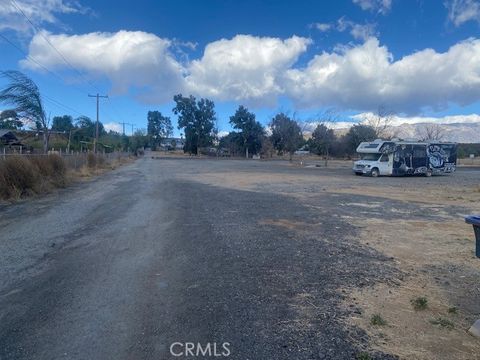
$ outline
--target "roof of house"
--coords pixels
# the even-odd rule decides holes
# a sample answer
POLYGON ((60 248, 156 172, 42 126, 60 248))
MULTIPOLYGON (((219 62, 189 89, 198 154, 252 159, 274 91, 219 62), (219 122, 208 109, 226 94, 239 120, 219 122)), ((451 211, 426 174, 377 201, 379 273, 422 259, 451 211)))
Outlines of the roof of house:
POLYGON ((3 145, 7 144, 8 145, 22 145, 18 138, 16 136, 13 131, 6 129, 0 129, 0 143, 3 145))
POLYGON ((0 137, 4 137, 12 139, 17 139, 17 138, 13 132, 11 130, 7 129, 0 129, 0 137))

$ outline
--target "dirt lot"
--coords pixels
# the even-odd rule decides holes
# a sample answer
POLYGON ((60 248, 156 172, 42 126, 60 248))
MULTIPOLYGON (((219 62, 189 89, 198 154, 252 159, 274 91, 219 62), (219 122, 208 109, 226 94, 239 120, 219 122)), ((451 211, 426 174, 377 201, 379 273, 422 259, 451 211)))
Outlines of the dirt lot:
MULTIPOLYGON (((383 177, 378 178, 356 177, 350 173, 350 162, 331 162, 328 168, 315 166, 318 162, 285 164, 278 162, 272 172, 272 162, 258 162, 255 166, 256 171, 221 171, 199 174, 194 177, 196 181, 225 188, 277 193, 294 197, 305 205, 322 212, 326 210, 322 203, 327 198, 338 198, 337 207, 331 214, 349 222, 361 231, 349 240, 354 244, 358 242, 382 253, 393 261, 400 274, 396 278, 375 285, 341 290, 347 294, 343 305, 348 309, 354 307, 360 309, 344 320, 347 326, 359 326, 369 335, 371 348, 407 359, 480 359, 480 339, 470 336, 466 331, 474 321, 480 317, 480 260, 474 256, 474 238, 471 226, 464 223, 463 217, 467 214, 480 212, 480 168, 460 168, 455 174, 446 176, 393 178, 383 177), (426 309, 416 311, 411 302, 418 298, 426 298, 426 309), (378 315, 386 324, 373 326, 372 315, 378 315)), ((316 225, 307 219, 294 222, 286 220, 266 220, 271 224, 299 232, 312 231, 316 225)), ((308 302, 303 301, 303 310, 308 313, 308 302)), ((383 271, 380 263, 377 271, 383 271)))
POLYGON ((352 175, 350 162, 331 162, 327 169, 319 159, 307 158, 290 163, 282 160, 254 161, 164 156, 150 154, 132 163, 36 199, 0 206, 0 359, 8 359, 142 359, 171 359, 170 344, 179 341, 231 343, 234 359, 452 359, 480 359, 480 340, 465 332, 480 315, 480 260, 474 257, 473 230, 463 222, 463 215, 480 212, 480 168, 467 167, 450 176, 391 178, 359 177, 352 175))

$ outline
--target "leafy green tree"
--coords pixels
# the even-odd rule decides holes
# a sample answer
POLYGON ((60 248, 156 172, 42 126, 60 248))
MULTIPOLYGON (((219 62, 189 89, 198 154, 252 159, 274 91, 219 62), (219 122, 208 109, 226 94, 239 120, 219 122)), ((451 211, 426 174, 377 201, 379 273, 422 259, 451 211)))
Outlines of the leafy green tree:
MULTIPOLYGON (((124 143, 123 135, 117 132, 111 130, 101 137, 100 142, 103 144, 108 146, 112 148, 112 150, 122 150, 127 148, 128 146, 128 141, 126 147, 124 143)), ((129 138, 125 136, 127 139, 129 138)))
POLYGON ((279 154, 288 153, 290 154, 290 160, 292 159, 293 153, 301 147, 304 141, 301 129, 297 122, 291 119, 283 113, 279 113, 272 119, 271 126, 272 132, 271 139, 274 147, 278 152, 279 154))
POLYGON ((16 111, 14 110, 5 110, 1 112, 0 113, 0 129, 13 129, 11 130, 20 129, 23 125, 23 124, 20 120, 16 111))
POLYGON ((358 146, 361 142, 372 141, 377 138, 377 132, 372 126, 359 124, 357 125, 353 125, 349 130, 345 136, 347 144, 347 149, 350 154, 354 154, 358 146))
POLYGON ((38 87, 32 80, 22 73, 18 71, 1 71, 1 77, 8 79, 9 83, 7 85, 0 93, 0 102, 14 106, 14 110, 22 119, 26 119, 34 123, 37 130, 42 132, 43 136, 43 150, 47 154, 50 131, 49 133, 49 122, 45 110, 40 92, 38 87))
POLYGON ((192 154, 198 154, 198 149, 202 147, 207 147, 212 145, 216 135, 216 130, 215 126, 216 118, 213 101, 203 98, 197 101, 194 96, 184 97, 180 94, 174 96, 174 100, 176 105, 173 109, 174 114, 178 115, 178 129, 184 129, 185 137, 185 142, 184 151, 192 154))
POLYGON ((244 152, 244 139, 241 134, 242 133, 232 131, 228 134, 220 139, 219 144, 219 148, 228 150, 229 154, 233 156, 242 155, 244 152))
POLYGON ((272 142, 270 138, 265 136, 262 140, 261 152, 261 156, 265 158, 272 158, 275 151, 272 142))
MULTIPOLYGON (((79 116, 75 121, 76 127, 74 131, 72 131, 75 141, 78 142, 82 141, 91 142, 95 138, 96 130, 96 122, 86 116, 79 116)), ((106 132, 102 123, 99 121, 99 137, 106 135, 106 132)))
POLYGON ((331 151, 333 145, 336 140, 336 137, 334 133, 333 129, 329 129, 325 124, 319 124, 317 126, 312 134, 312 136, 308 143, 309 145, 310 151, 318 155, 325 155, 325 162, 327 166, 329 155, 331 151))
POLYGON ((264 136, 264 131, 263 127, 260 123, 255 120, 255 114, 248 111, 248 109, 243 106, 239 106, 234 115, 230 117, 230 124, 236 129, 240 130, 240 134, 243 140, 243 146, 245 150, 245 155, 247 159, 249 156, 249 149, 252 153, 256 153, 261 150, 262 143, 262 139, 264 136))
POLYGON ((147 135, 147 131, 144 129, 139 129, 134 132, 134 133, 130 138, 129 144, 132 151, 136 154, 138 153, 139 149, 142 149, 147 146, 149 142, 149 138, 147 135))
POLYGON ((55 131, 64 132, 68 132, 74 128, 72 116, 68 115, 65 115, 61 116, 57 116, 53 117, 51 129, 55 131))
POLYGON ((173 133, 173 129, 170 118, 162 115, 160 111, 149 111, 147 115, 147 134, 149 139, 150 144, 154 150, 163 138, 168 138, 173 133))

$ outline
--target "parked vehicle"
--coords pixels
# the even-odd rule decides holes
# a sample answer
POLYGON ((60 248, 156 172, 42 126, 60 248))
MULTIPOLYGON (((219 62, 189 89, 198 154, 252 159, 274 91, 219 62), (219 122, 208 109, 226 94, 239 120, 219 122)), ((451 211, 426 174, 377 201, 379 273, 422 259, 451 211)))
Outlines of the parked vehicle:
POLYGON ((396 140, 386 141, 378 139, 373 142, 363 142, 358 146, 356 151, 361 155, 361 160, 355 162, 353 169, 356 175, 369 175, 375 177, 382 175, 389 176, 420 175, 431 176, 432 174, 449 173, 454 172, 456 168, 457 154, 457 144, 444 142, 427 142, 396 140))

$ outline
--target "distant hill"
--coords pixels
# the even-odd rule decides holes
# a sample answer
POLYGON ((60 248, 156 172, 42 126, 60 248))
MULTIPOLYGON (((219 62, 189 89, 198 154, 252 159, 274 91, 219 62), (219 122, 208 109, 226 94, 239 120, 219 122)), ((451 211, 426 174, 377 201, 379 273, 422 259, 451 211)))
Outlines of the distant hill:
MULTIPOLYGON (((461 143, 480 143, 480 122, 476 122, 474 123, 450 123, 446 124, 438 123, 442 136, 441 141, 449 141, 461 143)), ((424 136, 425 128, 432 125, 432 121, 427 123, 417 123, 413 124, 403 123, 402 124, 390 127, 390 131, 395 134, 395 137, 401 138, 420 139, 424 136)), ((345 135, 348 131, 349 127, 348 124, 343 123, 335 128, 335 133, 339 136, 345 135)))
MULTIPOLYGON (((441 130, 443 136, 441 140, 462 143, 480 143, 480 122, 478 123, 462 123, 438 124, 441 130)), ((422 138, 426 126, 431 125, 431 123, 418 123, 414 124, 402 124, 398 126, 392 127, 398 138, 422 138)))

